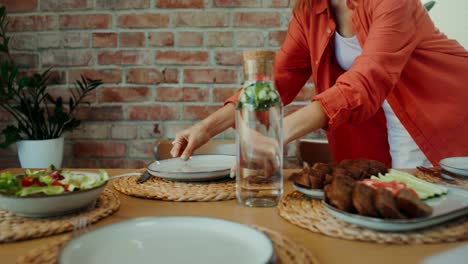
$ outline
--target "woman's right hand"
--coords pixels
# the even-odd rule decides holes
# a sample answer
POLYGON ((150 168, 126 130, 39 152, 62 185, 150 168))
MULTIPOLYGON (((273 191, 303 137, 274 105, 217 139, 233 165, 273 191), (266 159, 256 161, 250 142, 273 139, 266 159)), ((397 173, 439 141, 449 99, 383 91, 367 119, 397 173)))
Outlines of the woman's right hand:
POLYGON ((180 157, 184 160, 188 160, 194 151, 209 141, 211 137, 209 135, 208 130, 202 123, 198 123, 186 129, 176 133, 174 141, 172 142, 173 146, 170 153, 174 157, 180 157))

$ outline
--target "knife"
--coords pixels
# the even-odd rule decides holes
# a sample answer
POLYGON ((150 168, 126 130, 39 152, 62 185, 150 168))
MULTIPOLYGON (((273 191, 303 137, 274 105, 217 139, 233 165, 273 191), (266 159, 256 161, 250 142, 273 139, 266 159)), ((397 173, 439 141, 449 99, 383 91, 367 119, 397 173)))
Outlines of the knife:
POLYGON ((146 170, 136 181, 136 183, 141 184, 145 182, 150 178, 151 178, 152 175, 146 170))

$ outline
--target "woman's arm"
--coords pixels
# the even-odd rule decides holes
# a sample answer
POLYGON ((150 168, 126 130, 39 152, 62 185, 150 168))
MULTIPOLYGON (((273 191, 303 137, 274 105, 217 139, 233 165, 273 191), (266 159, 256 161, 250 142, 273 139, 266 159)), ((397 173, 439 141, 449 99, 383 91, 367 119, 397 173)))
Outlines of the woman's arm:
POLYGON ((181 156, 182 159, 187 160, 192 155, 193 151, 205 144, 213 137, 230 127, 234 125, 235 112, 235 108, 234 104, 228 103, 226 105, 207 117, 202 121, 180 132, 176 133, 175 139, 173 143, 173 147, 171 150, 171 154, 173 157, 177 157, 181 156))
POLYGON ((302 108, 290 115, 285 118, 284 123, 284 143, 285 145, 296 139, 297 139, 309 133, 318 129, 326 126, 328 122, 328 118, 319 102, 316 101, 302 108))
MULTIPOLYGON (((275 84, 284 104, 289 104, 296 96, 310 77, 311 71, 310 58, 306 40, 302 26, 303 19, 294 12, 293 17, 289 25, 287 36, 282 46, 275 59, 275 84)), ((173 147, 170 153, 175 157, 181 156, 184 159, 188 159, 194 150, 206 143, 211 138, 228 128, 234 125, 235 111, 235 104, 239 95, 240 91, 225 101, 224 107, 209 116, 204 120, 193 126, 176 134, 173 147)))

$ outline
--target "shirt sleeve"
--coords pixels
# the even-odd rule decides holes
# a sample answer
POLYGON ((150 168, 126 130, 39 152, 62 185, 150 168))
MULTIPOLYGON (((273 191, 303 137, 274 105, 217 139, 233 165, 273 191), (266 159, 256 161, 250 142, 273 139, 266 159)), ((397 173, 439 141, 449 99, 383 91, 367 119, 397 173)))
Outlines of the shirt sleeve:
POLYGON ((334 86, 317 95, 312 99, 320 102, 325 112, 329 118, 328 129, 333 129, 346 122, 356 123, 365 121, 374 115, 381 106, 384 100, 394 87, 400 78, 401 73, 408 61, 418 42, 416 38, 416 20, 414 16, 418 6, 415 1, 387 0, 365 0, 360 2, 366 9, 365 11, 371 19, 368 35, 363 48, 362 54, 358 56, 350 69, 339 77, 334 86))
MULTIPOLYGON (((292 102, 309 78, 311 74, 310 54, 308 49, 306 36, 302 26, 303 21, 300 20, 304 19, 294 12, 293 11, 293 16, 289 24, 286 38, 280 49, 277 53, 275 58, 274 73, 275 85, 281 97, 283 104, 286 105, 292 102)), ((237 93, 225 101, 225 104, 236 102, 240 93, 240 88, 237 93)))

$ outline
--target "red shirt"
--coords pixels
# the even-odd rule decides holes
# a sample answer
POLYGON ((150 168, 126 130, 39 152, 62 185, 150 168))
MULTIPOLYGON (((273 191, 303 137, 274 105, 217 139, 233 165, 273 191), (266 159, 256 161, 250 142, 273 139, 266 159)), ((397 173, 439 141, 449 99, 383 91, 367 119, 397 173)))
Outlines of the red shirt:
MULTIPOLYGON (((449 39, 436 28, 419 0, 355 0, 357 7, 348 1, 348 6, 353 9, 352 26, 363 50, 362 54, 356 58, 351 68, 345 72, 337 63, 335 59, 333 37, 336 27, 327 0, 313 0, 311 9, 294 11, 286 39, 277 55, 275 63, 275 82, 284 104, 289 104, 295 97, 312 74, 317 94, 312 99, 320 102, 330 120, 326 129, 333 157, 337 161, 350 158, 366 158, 378 160, 391 166, 385 116, 381 106, 386 99, 403 125, 430 161, 434 164, 438 164, 439 160, 447 156, 468 155, 468 113, 465 106, 468 102, 468 52, 457 42, 449 39)), ((227 101, 232 103, 238 99, 236 94, 227 101)))

